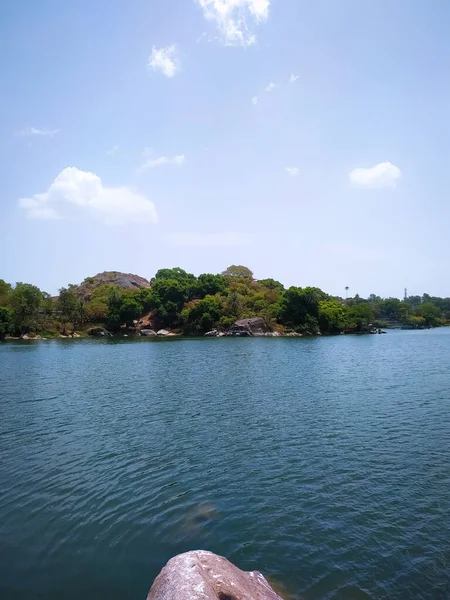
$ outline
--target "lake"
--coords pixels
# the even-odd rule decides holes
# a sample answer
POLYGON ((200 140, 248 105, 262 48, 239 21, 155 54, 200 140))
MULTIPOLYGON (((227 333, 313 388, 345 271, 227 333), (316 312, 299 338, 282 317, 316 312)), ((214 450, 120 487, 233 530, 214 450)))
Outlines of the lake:
POLYGON ((0 598, 7 599, 144 600, 155 576, 171 556, 192 549, 207 549, 225 556, 244 570, 261 570, 286 599, 446 599, 450 597, 450 330, 395 332, 382 335, 303 339, 81 340, 0 343, 0 598))

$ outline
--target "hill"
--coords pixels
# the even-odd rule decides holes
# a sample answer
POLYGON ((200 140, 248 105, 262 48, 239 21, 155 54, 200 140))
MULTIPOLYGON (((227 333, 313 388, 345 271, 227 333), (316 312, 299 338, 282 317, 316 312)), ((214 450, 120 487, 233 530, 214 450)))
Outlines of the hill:
POLYGON ((100 273, 92 277, 88 277, 78 286, 77 293, 87 301, 92 297, 96 289, 106 284, 119 286, 118 287, 123 290, 128 289, 135 289, 150 288, 151 286, 148 280, 135 274, 128 274, 115 271, 100 273))

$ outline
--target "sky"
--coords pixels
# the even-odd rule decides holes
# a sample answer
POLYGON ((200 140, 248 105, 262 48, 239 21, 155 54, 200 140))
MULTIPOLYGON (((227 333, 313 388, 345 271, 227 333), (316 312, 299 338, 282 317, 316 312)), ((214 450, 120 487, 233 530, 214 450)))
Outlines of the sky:
POLYGON ((377 0, 169 0, 93 1, 23 0, 3 4, 0 27, 0 279, 33 283, 50 293, 104 270, 125 271, 151 278, 159 268, 179 266, 192 273, 220 272, 232 263, 251 267, 257 279, 272 277, 287 285, 318 286, 332 295, 357 294, 402 297, 405 286, 410 294, 450 295, 448 279, 450 206, 446 175, 450 166, 450 4, 445 0, 377 0))

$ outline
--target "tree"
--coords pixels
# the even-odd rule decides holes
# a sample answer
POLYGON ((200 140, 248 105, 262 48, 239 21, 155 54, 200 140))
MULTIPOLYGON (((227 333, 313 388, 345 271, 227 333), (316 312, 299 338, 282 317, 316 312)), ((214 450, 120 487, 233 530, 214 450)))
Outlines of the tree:
POLYGON ((120 308, 120 321, 126 324, 127 327, 132 327, 135 320, 139 319, 142 314, 143 308, 141 303, 135 297, 131 296, 124 297, 124 299, 122 304, 120 308))
POLYGON ((152 286, 151 291, 150 307, 155 311, 157 317, 162 325, 168 327, 180 325, 181 315, 181 311, 188 298, 188 288, 183 281, 160 279, 155 281, 152 286))
POLYGON ((379 309, 381 318, 389 320, 398 321, 403 321, 406 317, 407 309, 408 307, 406 303, 402 302, 396 298, 388 298, 383 300, 379 304, 379 309))
POLYGON ((203 298, 207 296, 212 296, 218 293, 220 294, 224 292, 226 288, 227 284, 226 279, 221 275, 206 274, 202 274, 197 278, 197 283, 195 287, 195 296, 198 298, 203 298))
POLYGON ((357 304, 349 309, 349 314, 350 318, 354 321, 358 330, 362 330, 367 329, 369 325, 374 319, 374 314, 373 309, 370 303, 365 302, 357 304))
POLYGON ((193 301, 186 306, 182 312, 183 329, 186 333, 196 335, 204 334, 214 328, 219 321, 222 313, 221 300, 219 295, 214 296, 206 296, 203 300, 193 301))
POLYGON ((5 282, 4 280, 0 279, 0 306, 5 306, 9 305, 10 301, 10 297, 11 291, 12 289, 11 284, 5 282))
POLYGON ((319 322, 320 330, 325 333, 337 333, 349 327, 349 309, 340 302, 333 300, 328 300, 319 302, 319 322))
POLYGON ((437 320, 440 316, 440 312, 439 308, 429 301, 422 304, 416 308, 416 316, 422 317, 427 327, 428 326, 432 326, 437 324, 437 320))
POLYGON ((305 328, 308 330, 317 326, 319 315, 319 303, 328 299, 328 295, 318 288, 312 287, 303 288, 291 287, 286 291, 284 295, 280 317, 281 322, 286 325, 293 328, 305 328))
POLYGON ((166 268, 158 270, 155 276, 151 280, 152 284, 159 280, 173 280, 193 285, 196 281, 196 277, 192 274, 188 273, 184 270, 178 267, 170 269, 166 268))
POLYGON ((284 288, 283 284, 278 281, 274 280, 275 279, 267 278, 269 279, 258 280, 258 285, 267 288, 271 290, 276 290, 282 292, 283 292, 285 288, 284 288))
POLYGON ((121 322, 121 317, 120 312, 122 304, 122 297, 119 288, 116 286, 111 286, 108 296, 107 326, 114 331, 120 330, 121 322))
POLYGON ((6 307, 0 306, 0 340, 4 339, 5 336, 11 332, 11 328, 12 324, 11 314, 10 310, 6 307))
POLYGON ((79 299, 76 293, 76 286, 71 284, 66 288, 62 287, 59 291, 58 305, 61 312, 62 319, 64 326, 64 332, 65 330, 65 323, 68 322, 72 323, 73 331, 75 331, 79 315, 79 299))
POLYGON ((233 277, 249 279, 253 279, 253 272, 248 268, 244 266, 240 265, 231 265, 221 274, 225 277, 233 277))
POLYGON ((228 313, 233 317, 238 318, 240 315, 242 307, 242 298, 239 293, 235 291, 231 291, 228 296, 227 301, 227 305, 228 313))
POLYGON ((39 310, 43 299, 41 290, 35 285, 18 282, 11 292, 10 301, 12 320, 12 324, 15 332, 20 333, 26 333, 36 329, 38 325, 39 310))

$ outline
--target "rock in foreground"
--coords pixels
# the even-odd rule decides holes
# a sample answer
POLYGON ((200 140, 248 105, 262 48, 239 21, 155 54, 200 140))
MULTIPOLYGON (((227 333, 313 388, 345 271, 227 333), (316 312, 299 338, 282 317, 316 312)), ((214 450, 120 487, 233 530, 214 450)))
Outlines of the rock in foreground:
POLYGON ((262 574, 258 572, 243 572, 224 558, 207 551, 193 551, 173 557, 166 565, 155 580, 146 600, 282 600, 270 586, 262 574))

